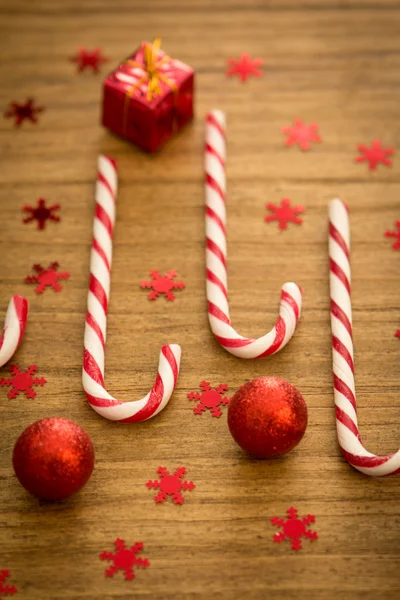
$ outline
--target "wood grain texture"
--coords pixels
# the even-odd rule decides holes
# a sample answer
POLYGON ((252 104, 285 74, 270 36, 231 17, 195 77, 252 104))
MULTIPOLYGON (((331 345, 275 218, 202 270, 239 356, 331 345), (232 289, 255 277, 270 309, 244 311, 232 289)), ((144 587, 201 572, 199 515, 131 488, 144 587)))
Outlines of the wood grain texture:
POLYGON ((46 108, 37 127, 26 123, 17 131, 7 119, 0 122, 2 165, 1 171, 0 312, 2 316, 12 294, 23 294, 30 299, 30 317, 25 339, 14 360, 24 368, 35 361, 48 381, 35 400, 8 400, 5 389, 0 390, 0 568, 10 569, 21 599, 82 600, 145 598, 301 599, 394 600, 400 594, 400 479, 372 480, 351 469, 341 456, 336 442, 331 369, 327 236, 327 204, 338 194, 351 208, 354 326, 360 427, 366 448, 377 453, 396 451, 399 445, 399 341, 393 335, 400 323, 398 254, 382 234, 399 217, 400 158, 395 156, 393 168, 369 173, 365 165, 354 164, 356 145, 377 138, 400 149, 399 104, 400 70, 400 2, 396 0, 327 1, 197 0, 85 0, 1 0, 0 7, 1 78, 0 103, 4 111, 10 101, 34 95, 46 108), (158 155, 148 156, 100 128, 99 109, 102 75, 78 74, 68 59, 79 46, 102 47, 112 66, 153 35, 162 34, 165 49, 197 70, 197 118, 158 155), (182 370, 175 395, 163 413, 144 424, 117 426, 98 417, 86 403, 80 381, 97 156, 102 151, 117 158, 120 177, 106 360, 106 382, 111 394, 128 399, 142 397, 153 383, 159 348, 166 342, 179 342, 183 348, 182 370), (207 322, 204 277, 203 116, 213 107, 223 108, 228 118, 228 261, 231 312, 234 326, 245 335, 260 336, 275 322, 281 283, 294 279, 304 290, 304 315, 295 335, 286 349, 270 359, 247 363, 224 352, 212 338, 207 322), (260 462, 244 455, 229 436, 225 418, 195 417, 186 395, 204 379, 235 388, 260 375, 277 375, 297 385, 309 406, 309 426, 302 444, 286 458, 260 462), (85 491, 64 503, 50 504, 31 499, 12 476, 11 455, 16 438, 29 423, 46 416, 66 416, 80 423, 94 439, 98 465, 85 491), (132 543, 141 539, 152 565, 132 582, 104 578, 98 552, 110 548, 117 535, 132 543), (319 539, 296 555, 287 544, 273 544, 269 517, 282 514, 291 505, 315 515, 319 539), (197 486, 183 506, 156 505, 144 484, 159 466, 185 465, 197 486), (153 269, 176 269, 187 286, 174 303, 149 302, 138 284, 153 269), (34 263, 57 260, 71 275, 60 295, 49 291, 39 297, 23 281, 34 263), (320 123, 323 142, 308 153, 284 147, 280 128, 298 117, 320 123), (276 226, 264 224, 265 204, 286 196, 307 207, 303 225, 281 233, 276 226), (20 207, 40 196, 61 204, 62 221, 41 232, 21 222, 20 207), (265 59, 265 75, 245 84, 224 76, 225 60, 244 51, 265 59))

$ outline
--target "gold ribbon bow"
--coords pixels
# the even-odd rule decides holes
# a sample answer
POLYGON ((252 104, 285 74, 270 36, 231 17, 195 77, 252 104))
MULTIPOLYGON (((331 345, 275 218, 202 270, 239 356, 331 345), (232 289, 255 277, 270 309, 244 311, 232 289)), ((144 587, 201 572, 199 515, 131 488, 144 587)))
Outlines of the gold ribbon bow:
POLYGON ((161 67, 170 61, 170 57, 166 55, 162 58, 158 58, 158 53, 161 46, 161 37, 156 37, 152 44, 146 43, 144 50, 144 64, 134 60, 129 60, 125 63, 130 67, 138 68, 144 71, 143 76, 131 87, 127 93, 130 98, 141 85, 148 83, 147 96, 148 103, 152 101, 153 97, 162 93, 161 84, 162 81, 174 91, 178 90, 176 84, 161 71, 161 67))

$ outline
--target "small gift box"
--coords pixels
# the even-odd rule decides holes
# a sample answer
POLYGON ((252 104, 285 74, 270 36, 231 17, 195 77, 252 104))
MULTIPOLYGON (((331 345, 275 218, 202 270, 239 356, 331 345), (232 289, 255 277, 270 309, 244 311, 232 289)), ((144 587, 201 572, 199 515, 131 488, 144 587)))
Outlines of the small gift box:
POLYGON ((152 44, 144 42, 139 49, 108 76, 104 83, 103 110, 102 122, 105 127, 149 152, 154 152, 187 122, 193 117, 193 102, 194 72, 192 68, 178 60, 170 58, 160 48, 161 39, 156 39, 152 44))

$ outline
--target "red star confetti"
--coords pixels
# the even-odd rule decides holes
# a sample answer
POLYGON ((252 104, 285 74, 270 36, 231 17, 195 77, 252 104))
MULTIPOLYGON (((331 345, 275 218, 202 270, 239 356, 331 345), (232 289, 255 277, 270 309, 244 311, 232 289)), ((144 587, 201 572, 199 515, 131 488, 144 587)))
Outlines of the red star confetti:
POLYGON ((214 389, 211 387, 209 382, 202 381, 199 386, 203 392, 201 393, 192 391, 186 395, 191 400, 199 401, 198 403, 193 409, 195 415, 200 415, 209 409, 213 417, 219 418, 222 414, 220 407, 220 405, 229 405, 230 398, 225 397, 224 392, 228 391, 228 384, 220 384, 214 389))
POLYGON ((280 230, 283 230, 287 228, 287 224, 290 222, 294 223, 298 225, 302 224, 303 220, 296 215, 303 213, 305 211, 305 207, 301 205, 291 207, 291 200, 287 198, 282 198, 280 206, 272 203, 267 203, 266 208, 274 214, 265 216, 265 221, 268 223, 275 221, 278 221, 280 230))
POLYGON ((9 108, 4 114, 5 118, 15 118, 14 125, 16 126, 20 126, 24 120, 28 120, 35 124, 38 122, 36 115, 41 112, 45 110, 43 106, 34 106, 34 102, 35 102, 33 98, 28 98, 25 104, 20 104, 16 102, 12 102, 9 104, 9 108))
POLYGON ((302 120, 295 120, 292 126, 283 127, 281 131, 288 136, 285 142, 286 146, 290 146, 297 144, 302 150, 306 151, 310 149, 310 142, 322 142, 320 135, 317 132, 319 125, 314 123, 309 125, 305 125, 302 120))
POLYGON ((160 475, 159 480, 149 481, 145 484, 148 489, 158 489, 159 491, 154 497, 155 503, 163 503, 170 495, 175 504, 183 505, 184 498, 181 492, 183 490, 192 490, 197 486, 191 481, 182 480, 187 472, 185 467, 180 467, 176 469, 173 475, 170 475, 169 471, 164 467, 159 467, 156 472, 160 475))
POLYGON ((36 283, 35 292, 39 294, 43 293, 48 286, 56 292, 62 291, 62 287, 59 283, 59 280, 68 279, 70 275, 68 272, 57 272, 60 263, 52 262, 46 270, 39 264, 33 265, 33 270, 38 274, 33 276, 27 276, 25 280, 26 283, 36 283))
POLYGON ((174 301, 175 296, 172 290, 180 289, 181 290, 185 288, 185 285, 183 281, 175 282, 172 280, 177 276, 177 272, 173 270, 168 271, 163 277, 157 270, 153 270, 149 273, 152 279, 151 281, 142 281, 140 285, 143 289, 148 288, 154 290, 148 294, 149 300, 154 300, 163 293, 168 301, 174 301))
POLYGON ((30 365, 26 371, 21 371, 17 365, 12 365, 9 369, 13 377, 8 378, 0 378, 0 386, 12 387, 11 388, 7 395, 9 399, 15 399, 22 391, 26 397, 32 399, 36 397, 36 393, 33 389, 33 386, 42 386, 48 382, 43 378, 34 377, 37 370, 37 365, 30 365))
POLYGON ((10 572, 7 570, 0 570, 0 600, 2 600, 7 596, 14 596, 18 591, 18 590, 14 585, 10 586, 5 584, 6 580, 10 577, 10 572))
POLYGON ((132 581, 136 576, 134 571, 134 567, 146 568, 151 564, 147 558, 136 557, 138 553, 143 550, 143 542, 137 542, 129 548, 126 547, 124 540, 117 538, 114 543, 115 551, 114 553, 105 551, 99 554, 100 559, 106 561, 114 563, 105 571, 105 577, 112 577, 121 570, 124 574, 125 580, 132 581))
POLYGON ((395 332, 395 336, 400 339, 400 329, 395 332))
POLYGON ((389 238, 393 238, 396 240, 395 241, 391 247, 395 250, 400 250, 400 221, 395 221, 395 223, 396 231, 392 231, 388 230, 385 232, 385 236, 389 238))
POLYGON ((37 222, 37 229, 41 230, 45 229, 45 225, 47 220, 59 222, 61 217, 54 215, 54 212, 60 210, 61 206, 59 204, 55 204, 50 206, 46 206, 46 200, 39 197, 36 208, 30 205, 23 205, 22 211, 29 214, 29 216, 23 219, 23 223, 27 224, 33 222, 35 219, 37 222))
POLYGON ((364 145, 360 145, 357 147, 359 152, 361 153, 361 156, 357 156, 355 159, 356 162, 369 162, 369 170, 375 170, 380 163, 388 166, 392 166, 392 161, 387 157, 394 154, 395 152, 394 148, 382 148, 382 143, 378 140, 374 140, 370 148, 364 145))
POLYGON ((108 58, 102 55, 101 49, 97 48, 92 51, 90 51, 84 48, 80 48, 77 55, 76 55, 69 60, 78 64, 78 72, 82 72, 86 69, 92 69, 93 73, 98 73, 101 64, 108 62, 108 58))
POLYGON ((311 541, 316 540, 318 536, 316 531, 315 533, 306 527, 315 522, 315 517, 309 514, 301 519, 298 518, 298 511, 291 506, 286 512, 288 516, 286 519, 275 517, 271 518, 272 525, 278 528, 283 528, 283 531, 273 535, 273 542, 280 543, 286 540, 291 540, 291 548, 296 551, 302 550, 302 543, 301 538, 305 538, 311 541))
POLYGON ((228 59, 227 63, 229 67, 226 71, 226 75, 230 77, 237 75, 244 83, 250 76, 261 77, 262 71, 257 67, 261 67, 263 64, 263 60, 258 58, 253 60, 247 53, 243 53, 239 59, 228 59))

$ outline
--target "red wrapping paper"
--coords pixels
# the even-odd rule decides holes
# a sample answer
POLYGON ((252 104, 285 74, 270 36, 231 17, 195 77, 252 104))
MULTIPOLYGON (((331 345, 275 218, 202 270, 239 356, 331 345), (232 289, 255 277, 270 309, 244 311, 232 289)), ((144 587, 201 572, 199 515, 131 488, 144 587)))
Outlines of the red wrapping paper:
POLYGON ((102 122, 105 127, 120 136, 129 140, 148 152, 155 152, 176 132, 193 117, 194 72, 192 68, 178 60, 168 57, 159 47, 159 39, 152 44, 144 42, 139 49, 109 75, 104 82, 103 109, 102 122))

